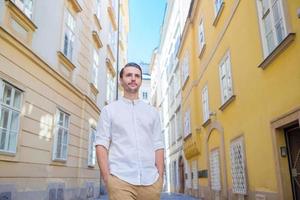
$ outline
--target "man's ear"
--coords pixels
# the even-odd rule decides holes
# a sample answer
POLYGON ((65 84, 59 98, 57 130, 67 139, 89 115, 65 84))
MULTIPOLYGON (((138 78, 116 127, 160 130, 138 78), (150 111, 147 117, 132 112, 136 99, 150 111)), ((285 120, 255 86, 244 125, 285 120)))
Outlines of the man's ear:
POLYGON ((123 86, 123 83, 122 78, 119 78, 118 81, 119 85, 123 86))

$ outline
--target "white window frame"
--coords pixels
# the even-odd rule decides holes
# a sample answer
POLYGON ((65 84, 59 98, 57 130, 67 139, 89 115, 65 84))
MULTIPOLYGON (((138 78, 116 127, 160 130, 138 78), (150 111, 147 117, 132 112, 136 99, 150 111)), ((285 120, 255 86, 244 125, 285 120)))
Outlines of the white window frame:
POLYGON ((88 166, 90 167, 94 167, 96 163, 96 150, 95 145, 96 129, 93 127, 91 127, 90 130, 89 138, 88 155, 88 166))
POLYGON ((209 107, 209 102, 208 91, 208 87, 206 84, 205 86, 202 90, 202 106, 203 118, 203 122, 205 122, 209 119, 210 115, 208 114, 210 114, 209 107))
POLYGON ((174 103, 175 99, 175 88, 174 90, 175 85, 174 80, 174 76, 172 76, 170 81, 169 84, 169 104, 172 105, 174 103))
POLYGON ((178 93, 179 94, 181 87, 180 88, 181 84, 180 80, 180 74, 179 67, 178 67, 175 69, 174 78, 175 97, 177 97, 178 93))
POLYGON ((34 1, 33 3, 33 0, 22 0, 25 2, 23 2, 20 0, 12 0, 15 4, 28 18, 32 19, 33 5, 34 1))
POLYGON ((219 66, 219 76, 220 80, 221 94, 222 104, 226 103, 233 95, 233 85, 232 81, 231 64, 231 60, 229 51, 228 51, 223 58, 219 66))
POLYGON ((214 4, 215 16, 217 16, 221 9, 223 2, 223 0, 214 0, 214 4))
POLYGON ((184 121, 184 138, 191 134, 191 117, 190 110, 189 110, 185 112, 184 121))
POLYGON ((175 114, 176 114, 175 118, 176 116, 176 139, 179 140, 182 136, 182 122, 181 115, 181 111, 180 107, 176 110, 175 114))
POLYGON ((109 40, 108 39, 109 43, 109 44, 111 48, 113 55, 114 56, 116 56, 117 44, 117 33, 118 32, 114 31, 112 24, 110 22, 109 27, 109 34, 108 32, 109 36, 108 34, 109 40))
POLYGON ((99 20, 101 17, 101 0, 96 0, 96 9, 95 7, 96 11, 94 12, 96 12, 96 16, 97 16, 99 20))
POLYGON ((74 54, 75 39, 76 23, 75 17, 72 14, 70 10, 66 9, 65 9, 64 28, 62 46, 62 51, 65 56, 71 61, 72 61, 74 54))
POLYGON ((175 130, 176 132, 175 128, 176 130, 175 125, 175 116, 173 116, 170 121, 170 130, 171 134, 170 132, 171 136, 171 142, 170 140, 171 143, 169 144, 174 145, 176 142, 176 135, 175 130))
POLYGON ((17 88, 14 86, 0 79, 0 152, 3 153, 15 154, 16 152, 18 139, 20 120, 22 101, 23 96, 22 91, 17 88), (6 128, 1 124, 6 122, 2 118, 2 111, 5 111, 4 110, 8 111, 7 123, 6 128), (6 87, 11 89, 11 93, 9 98, 4 99, 5 91, 4 92, 5 88, 6 87), (18 106, 14 105, 14 104, 16 100, 15 98, 17 93, 20 95, 18 99, 19 104, 18 106), (15 120, 12 124, 13 116, 14 114, 16 117, 16 122, 15 120), (2 131, 6 131, 5 139, 4 139, 4 135, 2 135, 2 131), (16 129, 12 130, 13 126, 13 123, 16 129), (3 144, 1 139, 5 140, 3 144), (9 103, 6 102, 9 101, 9 103))
POLYGON ((93 62, 92 77, 92 82, 97 89, 98 87, 98 74, 99 60, 99 56, 97 50, 94 49, 93 56, 93 62))
POLYGON ((182 84, 183 84, 182 86, 183 88, 186 83, 189 77, 190 70, 189 67, 189 54, 187 51, 183 59, 182 64, 182 84))
POLYGON ((113 75, 109 72, 107 72, 107 81, 106 94, 106 98, 107 102, 111 102, 114 98, 115 88, 115 83, 113 75))
POLYGON ((60 109, 58 109, 56 113, 55 126, 55 130, 54 128, 55 134, 53 135, 55 135, 53 148, 53 152, 52 159, 56 161, 66 161, 68 156, 68 150, 69 136, 70 116, 69 114, 60 109), (60 144, 59 142, 59 131, 62 130, 62 134, 60 144), (62 124, 58 124, 60 123, 60 117, 62 113, 62 124), (60 152, 58 152, 59 150, 58 148, 59 146, 60 145, 60 152))
POLYGON ((230 145, 230 153, 231 165, 232 185, 232 189, 233 193, 245 195, 247 194, 247 182, 246 178, 245 159, 244 145, 243 138, 241 137, 232 141, 230 145), (242 153, 239 155, 235 155, 238 149, 242 153), (241 159, 239 160, 236 159, 241 159))
POLYGON ((215 191, 221 191, 221 180, 220 163, 220 156, 219 149, 215 149, 210 152, 209 160, 210 164, 210 173, 211 185, 211 189, 215 191))
POLYGON ((287 24, 285 16, 285 12, 283 6, 282 0, 274 0, 272 4, 272 0, 256 0, 257 3, 258 13, 259 22, 263 47, 264 57, 265 58, 283 41, 288 34, 287 28, 287 24), (280 26, 282 36, 276 30, 276 26, 280 26), (279 14, 276 21, 275 13, 279 14), (276 7, 277 6, 278 9, 277 12, 274 12, 276 7))
POLYGON ((203 50, 206 43, 205 40, 204 24, 203 20, 202 18, 199 24, 198 30, 199 48, 199 54, 201 54, 203 50))

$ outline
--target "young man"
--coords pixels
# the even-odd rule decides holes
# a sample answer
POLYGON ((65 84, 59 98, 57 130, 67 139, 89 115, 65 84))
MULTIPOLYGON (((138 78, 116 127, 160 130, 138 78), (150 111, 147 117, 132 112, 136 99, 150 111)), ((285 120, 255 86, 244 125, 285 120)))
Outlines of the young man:
POLYGON ((159 200, 163 182, 164 160, 164 145, 162 137, 159 115, 155 108, 138 99, 139 89, 142 82, 142 71, 140 66, 135 63, 127 63, 120 72, 120 83, 124 90, 124 95, 121 99, 111 103, 103 108, 98 125, 98 130, 96 136, 96 149, 98 164, 105 184, 108 190, 109 200, 159 200))

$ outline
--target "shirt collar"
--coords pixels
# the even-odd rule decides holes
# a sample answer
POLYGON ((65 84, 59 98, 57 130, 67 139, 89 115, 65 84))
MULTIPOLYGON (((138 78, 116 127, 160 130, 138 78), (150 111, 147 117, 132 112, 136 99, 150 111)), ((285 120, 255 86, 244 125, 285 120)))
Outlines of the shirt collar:
POLYGON ((130 104, 134 104, 134 105, 140 102, 142 100, 139 99, 131 100, 127 98, 123 97, 121 97, 122 101, 124 101, 126 103, 130 104))

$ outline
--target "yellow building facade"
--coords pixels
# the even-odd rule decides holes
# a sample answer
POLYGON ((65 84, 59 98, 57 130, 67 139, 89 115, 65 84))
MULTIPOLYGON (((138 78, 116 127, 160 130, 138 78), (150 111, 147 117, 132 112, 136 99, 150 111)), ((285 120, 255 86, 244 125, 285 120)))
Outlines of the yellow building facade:
POLYGON ((297 36, 300 32, 298 11, 300 3, 292 0, 285 1, 281 0, 274 1, 264 0, 249 1, 233 0, 221 0, 219 1, 193 1, 185 27, 181 42, 180 50, 177 55, 180 61, 182 89, 182 99, 184 134, 184 151, 190 167, 191 175, 186 173, 186 177, 191 177, 192 188, 185 193, 206 199, 299 199, 298 153, 300 149, 299 141, 300 133, 300 95, 298 91, 300 87, 300 63, 298 58, 300 47, 300 42, 297 36))

